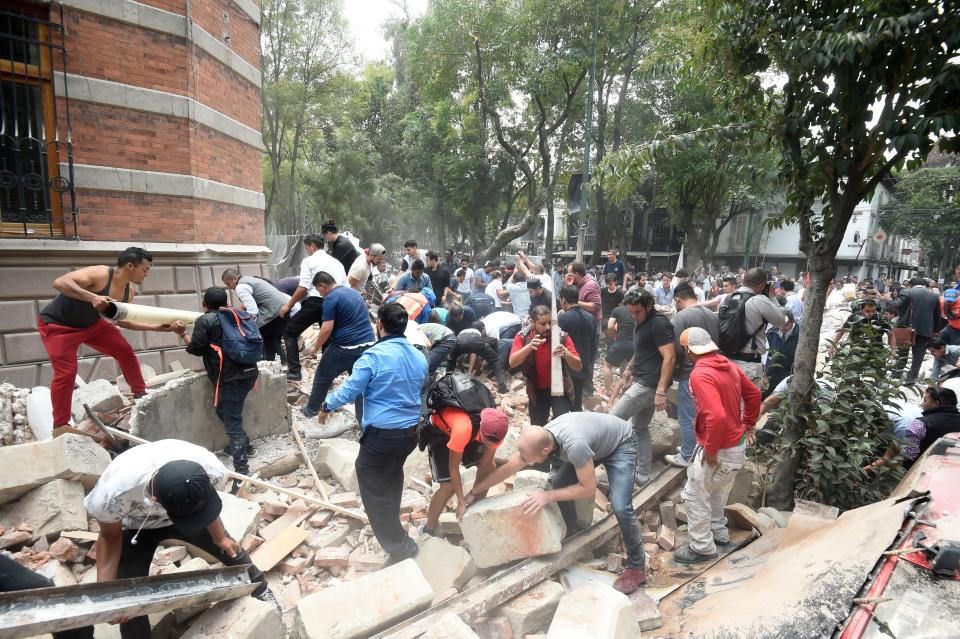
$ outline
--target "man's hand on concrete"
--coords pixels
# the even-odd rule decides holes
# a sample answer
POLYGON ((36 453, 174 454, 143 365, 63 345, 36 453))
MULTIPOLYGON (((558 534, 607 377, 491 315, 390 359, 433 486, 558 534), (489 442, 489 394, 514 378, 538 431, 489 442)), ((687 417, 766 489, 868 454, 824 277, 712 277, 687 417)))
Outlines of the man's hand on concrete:
POLYGON ((535 514, 550 502, 550 500, 545 491, 538 491, 529 494, 521 505, 521 509, 524 514, 531 515, 535 514))
POLYGON ((455 513, 458 520, 462 520, 467 504, 463 501, 458 501, 455 513))

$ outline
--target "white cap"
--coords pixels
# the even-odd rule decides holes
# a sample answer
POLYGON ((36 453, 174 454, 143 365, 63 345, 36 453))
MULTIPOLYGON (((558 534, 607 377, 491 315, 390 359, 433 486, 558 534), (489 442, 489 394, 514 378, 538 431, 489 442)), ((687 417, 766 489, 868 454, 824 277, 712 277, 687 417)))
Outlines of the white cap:
POLYGON ((680 344, 694 354, 704 354, 719 350, 718 346, 714 343, 708 332, 702 328, 696 327, 691 327, 683 331, 680 337, 680 344))

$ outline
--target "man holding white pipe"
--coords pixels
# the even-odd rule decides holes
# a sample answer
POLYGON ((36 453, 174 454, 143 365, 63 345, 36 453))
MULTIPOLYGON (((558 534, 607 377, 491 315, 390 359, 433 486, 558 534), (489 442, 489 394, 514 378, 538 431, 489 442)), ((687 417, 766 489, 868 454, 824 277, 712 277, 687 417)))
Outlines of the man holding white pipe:
MULTIPOLYGON (((143 394, 146 389, 139 362, 132 348, 114 324, 101 317, 100 313, 113 301, 132 302, 136 294, 130 284, 141 284, 150 272, 153 256, 143 248, 129 247, 119 254, 116 267, 101 265, 85 267, 60 276, 52 284, 59 294, 41 310, 38 325, 40 336, 50 358, 54 374, 50 387, 54 427, 68 424, 71 417, 72 396, 78 367, 77 350, 84 344, 116 360, 124 377, 135 396, 143 394)), ((122 320, 117 323, 120 327, 132 330, 170 332, 170 324, 159 325, 122 320)))

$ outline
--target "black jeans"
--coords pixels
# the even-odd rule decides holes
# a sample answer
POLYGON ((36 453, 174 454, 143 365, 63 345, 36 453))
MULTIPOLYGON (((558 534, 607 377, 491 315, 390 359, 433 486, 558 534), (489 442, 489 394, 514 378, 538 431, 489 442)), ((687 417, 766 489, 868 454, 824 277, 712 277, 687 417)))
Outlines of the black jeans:
MULTIPOLYGON (((210 554, 227 566, 250 565, 248 570, 251 581, 261 584, 251 593, 255 596, 261 596, 268 588, 265 576, 252 562, 247 552, 242 550, 233 558, 227 557, 214 542, 208 531, 204 529, 198 533, 189 536, 172 525, 155 529, 143 529, 137 536, 137 544, 130 543, 137 531, 124 529, 117 578, 126 578, 146 576, 157 546, 164 540, 171 539, 182 541, 193 545, 210 554)), ((148 616, 142 616, 131 619, 120 625, 122 639, 143 639, 152 636, 148 616)))
POLYGON ((586 378, 581 379, 573 378, 572 383, 574 392, 574 396, 571 405, 571 411, 576 412, 583 411, 583 405, 582 403, 585 386, 589 380, 586 378))
MULTIPOLYGON (((18 563, 7 555, 0 554, 0 592, 9 592, 33 589, 54 587, 54 583, 46 577, 31 571, 18 563)), ((94 635, 94 629, 92 625, 53 633, 54 639, 92 639, 94 635)))
POLYGON ((394 561, 400 560, 414 556, 418 549, 416 543, 410 538, 400 520, 400 506, 404 483, 403 463, 417 445, 418 439, 416 425, 405 429, 381 429, 374 426, 366 426, 360 440, 361 448, 355 463, 360 493, 364 508, 378 542, 394 561))
POLYGON ((960 344, 960 329, 956 329, 948 325, 939 332, 939 338, 949 345, 956 345, 960 344))
MULTIPOLYGON (((927 345, 931 338, 930 336, 924 336, 916 335, 914 344, 909 348, 912 354, 910 367, 906 379, 907 382, 915 381, 918 377, 921 365, 926 352, 927 345)), ((895 377, 899 377, 906 366, 907 360, 907 353, 906 349, 898 350, 901 354, 897 361, 895 368, 896 373, 895 377)))
POLYGON ((448 361, 450 355, 456 346, 457 340, 455 336, 449 335, 437 343, 432 344, 431 348, 427 356, 429 368, 427 375, 432 376, 441 365, 448 361))
POLYGON ((464 354, 475 354, 489 364, 493 369, 494 375, 501 393, 506 391, 506 380, 498 351, 499 342, 495 338, 477 337, 469 339, 458 339, 455 347, 450 355, 449 370, 455 369, 457 359, 464 354))
MULTIPOLYGON (((318 412, 334 380, 341 374, 345 372, 351 372, 354 364, 368 347, 361 347, 349 349, 336 345, 326 345, 314 376, 312 390, 306 407, 309 414, 318 412)), ((362 423, 362 395, 355 400, 355 412, 358 423, 362 423)))
POLYGON ((246 449, 249 439, 244 430, 242 413, 245 399, 256 383, 257 377, 220 384, 219 393, 219 402, 216 407, 216 413, 219 419, 223 422, 225 431, 229 439, 229 445, 223 450, 233 458, 234 471, 243 474, 249 474, 249 468, 247 458, 246 449))
POLYGON ((273 361, 278 354, 283 362, 287 360, 283 344, 283 335, 290 316, 279 317, 279 316, 259 328, 263 341, 264 347, 263 360, 268 361, 273 361))
POLYGON ((546 425, 550 419, 551 412, 554 419, 571 411, 572 407, 570 400, 564 395, 555 397, 551 396, 551 392, 548 387, 547 389, 538 389, 536 392, 536 398, 530 398, 529 412, 531 424, 542 426, 546 425))
POLYGON ((322 322, 322 312, 323 300, 319 297, 308 297, 301 304, 300 311, 288 320, 286 327, 283 332, 283 340, 286 348, 288 369, 287 380, 301 380, 301 367, 299 353, 298 338, 305 330, 315 323, 322 322))

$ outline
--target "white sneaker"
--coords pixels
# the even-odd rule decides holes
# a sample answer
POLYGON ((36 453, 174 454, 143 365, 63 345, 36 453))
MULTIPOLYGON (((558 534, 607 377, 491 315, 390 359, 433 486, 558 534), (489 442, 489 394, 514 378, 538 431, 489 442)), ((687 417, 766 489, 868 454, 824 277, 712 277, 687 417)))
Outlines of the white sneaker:
POLYGON ((689 467, 691 462, 683 459, 679 453, 675 455, 666 454, 664 459, 671 465, 678 467, 689 467))

